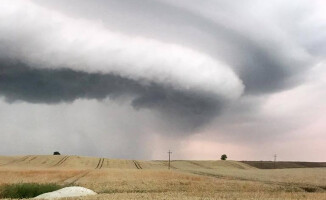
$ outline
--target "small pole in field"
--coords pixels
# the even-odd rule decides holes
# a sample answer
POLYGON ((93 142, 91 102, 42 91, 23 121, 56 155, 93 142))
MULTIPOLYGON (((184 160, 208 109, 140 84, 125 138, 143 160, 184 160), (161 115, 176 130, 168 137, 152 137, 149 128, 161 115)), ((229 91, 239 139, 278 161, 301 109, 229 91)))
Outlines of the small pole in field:
POLYGON ((274 154, 274 169, 276 169, 276 164, 277 154, 274 154))
POLYGON ((170 169, 170 156, 172 153, 169 149, 168 155, 169 153, 169 158, 168 169, 170 169))

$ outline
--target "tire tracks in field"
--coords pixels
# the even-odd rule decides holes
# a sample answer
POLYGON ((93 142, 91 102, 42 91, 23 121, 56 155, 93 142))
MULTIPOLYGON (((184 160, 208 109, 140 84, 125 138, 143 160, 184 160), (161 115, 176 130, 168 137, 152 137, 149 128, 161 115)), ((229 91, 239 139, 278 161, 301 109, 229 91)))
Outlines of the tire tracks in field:
POLYGON ((187 162, 200 167, 206 169, 213 169, 213 168, 206 166, 202 164, 197 163, 193 161, 187 161, 187 162))
POLYGON ((231 180, 242 181, 246 181, 260 183, 268 185, 276 185, 287 188, 291 188, 295 187, 303 190, 306 192, 315 192, 322 191, 322 192, 326 191, 325 186, 309 184, 310 183, 291 183, 279 181, 264 180, 260 180, 247 178, 239 177, 235 177, 227 175, 221 175, 204 172, 188 170, 182 170, 182 171, 198 175, 203 176, 214 177, 212 178, 231 180))
POLYGON ((0 166, 8 165, 11 164, 25 161, 31 157, 33 156, 27 155, 29 156, 25 156, 21 158, 14 160, 7 162, 9 163, 1 164, 0 166))
MULTIPOLYGON (((161 163, 167 167, 169 167, 169 165, 167 161, 164 161, 161 163)), ((177 170, 178 168, 172 165, 172 161, 170 164, 170 168, 173 169, 177 170)))
POLYGON ((102 158, 102 160, 102 161, 99 167, 100 170, 103 166, 104 160, 104 158, 102 158))
POLYGON ((63 181, 63 182, 68 184, 69 185, 73 185, 82 178, 86 176, 91 172, 93 171, 91 170, 87 170, 87 171, 76 175, 69 178, 63 181))
POLYGON ((21 160, 17 162, 23 162, 24 161, 31 157, 32 156, 23 156, 25 157, 21 158, 21 160))
POLYGON ((103 167, 104 159, 105 158, 100 158, 98 163, 95 169, 101 169, 103 167))
MULTIPOLYGON (((36 159, 37 157, 38 156, 33 156, 32 158, 27 161, 30 162, 31 162, 31 161, 36 159)), ((21 162, 23 162, 22 160, 21 162)), ((27 160, 27 159, 26 158, 26 160, 27 160)))
POLYGON ((70 183, 70 184, 74 184, 75 183, 82 178, 88 175, 91 171, 90 169, 89 171, 88 171, 84 173, 80 176, 78 176, 75 180, 70 183))
POLYGON ((133 162, 137 169, 143 169, 139 163, 140 162, 138 162, 134 160, 133 161, 133 162))
POLYGON ((65 156, 61 159, 54 165, 51 167, 55 167, 59 166, 65 162, 69 157, 70 156, 65 156))

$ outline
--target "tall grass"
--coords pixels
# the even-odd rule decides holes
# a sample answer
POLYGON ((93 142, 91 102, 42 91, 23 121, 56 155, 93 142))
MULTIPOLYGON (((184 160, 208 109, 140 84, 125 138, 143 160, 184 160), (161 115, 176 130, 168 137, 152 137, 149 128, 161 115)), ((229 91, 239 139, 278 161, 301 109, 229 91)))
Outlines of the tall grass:
POLYGON ((47 184, 29 183, 17 183, 19 184, 2 185, 0 189, 0 198, 20 198, 18 199, 25 198, 30 198, 35 197, 41 194, 54 191, 62 188, 63 186, 51 183, 47 184))

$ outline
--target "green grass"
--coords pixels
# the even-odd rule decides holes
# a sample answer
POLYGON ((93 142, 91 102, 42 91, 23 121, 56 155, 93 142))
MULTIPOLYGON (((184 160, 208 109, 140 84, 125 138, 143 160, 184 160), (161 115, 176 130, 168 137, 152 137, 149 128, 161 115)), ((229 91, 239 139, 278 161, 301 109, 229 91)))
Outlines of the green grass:
POLYGON ((35 197, 41 194, 54 191, 63 188, 63 186, 51 183, 49 184, 28 183, 27 183, 17 183, 19 184, 2 185, 0 189, 0 198, 20 198, 18 199, 25 198, 30 198, 35 197))

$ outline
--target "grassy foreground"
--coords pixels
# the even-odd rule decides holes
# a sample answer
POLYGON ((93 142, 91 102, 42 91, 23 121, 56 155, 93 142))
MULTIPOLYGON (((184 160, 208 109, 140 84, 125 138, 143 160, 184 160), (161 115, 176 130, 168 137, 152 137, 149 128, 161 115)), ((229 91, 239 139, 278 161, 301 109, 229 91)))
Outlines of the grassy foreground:
POLYGON ((0 186, 0 198, 20 198, 18 199, 27 198, 32 198, 44 193, 51 192, 62 188, 63 186, 58 185, 53 183, 44 184, 32 183, 19 183, 15 184, 8 184, 0 186))

